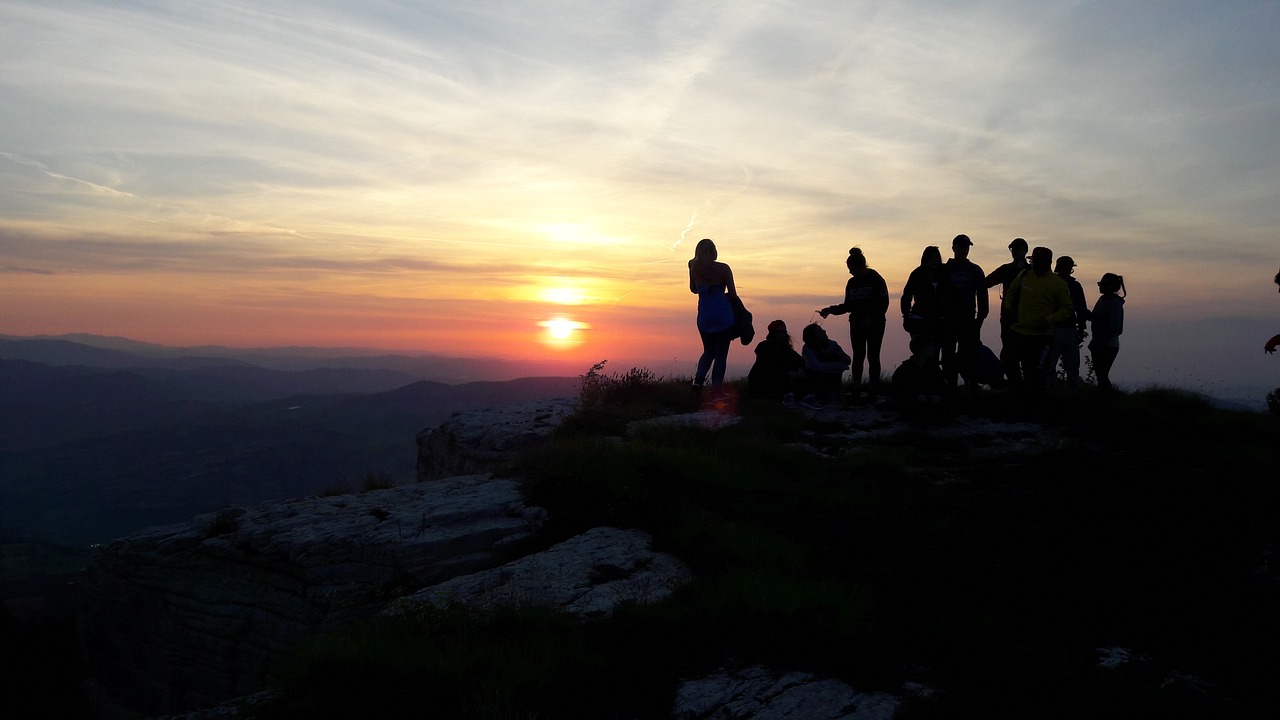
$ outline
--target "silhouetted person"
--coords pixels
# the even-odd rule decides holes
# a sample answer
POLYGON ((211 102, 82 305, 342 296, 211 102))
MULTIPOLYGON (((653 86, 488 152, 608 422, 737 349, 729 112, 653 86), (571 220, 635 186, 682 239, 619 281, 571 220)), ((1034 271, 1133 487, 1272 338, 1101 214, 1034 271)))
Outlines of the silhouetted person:
MULTIPOLYGON (((1280 334, 1277 335, 1268 340, 1264 347, 1264 351, 1269 354, 1274 353, 1278 345, 1280 345, 1280 334)), ((1275 284, 1280 288, 1280 272, 1278 272, 1274 279, 1275 284)))
POLYGON ((868 370, 868 401, 874 402, 878 393, 881 370, 880 354, 884 335, 889 297, 885 281, 875 270, 868 268, 866 258, 859 247, 850 248, 846 264, 851 276, 846 285, 844 302, 824 308, 818 311, 824 319, 832 314, 848 314, 849 319, 852 359, 852 398, 854 402, 859 402, 863 363, 865 359, 868 370))
POLYGON ((912 403, 919 401, 922 397, 932 397, 941 395, 943 384, 942 374, 937 362, 936 351, 923 337, 913 337, 908 344, 912 354, 899 365, 892 375, 891 388, 893 395, 899 402, 912 403))
POLYGON ((754 350, 756 359, 748 375, 748 388, 752 396, 775 400, 783 400, 794 394, 804 374, 805 360, 795 349, 785 323, 780 319, 769 323, 766 338, 757 344, 754 350))
POLYGON ((1046 388, 1047 374, 1050 369, 1047 363, 1054 324, 1070 318, 1074 312, 1066 282, 1052 271, 1052 253, 1049 248, 1037 247, 1032 252, 1030 270, 1019 274, 1009 286, 1002 304, 1002 312, 1008 312, 1013 318, 1009 336, 1018 361, 1020 387, 1032 394, 1039 394, 1046 388))
POLYGON ((900 305, 903 318, 903 328, 913 341, 920 340, 925 344, 913 349, 913 355, 919 352, 930 358, 934 365, 939 365, 939 354, 943 345, 946 308, 951 296, 949 282, 943 268, 940 250, 937 246, 927 246, 922 252, 920 265, 911 272, 901 295, 900 305))
POLYGON ((824 329, 815 322, 806 326, 802 333, 803 348, 802 355, 805 361, 804 389, 805 395, 802 404, 812 408, 820 408, 826 403, 838 398, 841 386, 842 373, 851 365, 851 359, 835 341, 830 340, 824 329))
POLYGON ((951 297, 945 308, 944 333, 941 356, 944 379, 949 390, 956 387, 961 366, 976 363, 982 324, 989 312, 989 303, 985 275, 980 267, 967 259, 973 242, 967 235, 961 234, 954 237, 952 242, 953 258, 946 262, 944 269, 951 291, 951 297))
MULTIPOLYGON (((1011 261, 1001 265, 986 276, 984 281, 987 289, 1001 285, 1000 301, 1003 308, 1003 300, 1010 284, 1022 272, 1030 268, 1026 256, 1028 252, 1028 242, 1020 237, 1014 239, 1008 246, 1011 256, 1011 261)), ((1009 346, 1008 336, 1013 320, 1002 311, 1000 315, 1000 329, 1001 349, 999 355, 1004 374, 1013 383, 1018 374, 1016 357, 1009 346)))
POLYGON ((733 274, 729 265, 717 261, 718 254, 715 244, 709 239, 702 239, 696 244, 694 257, 688 263, 690 292, 698 295, 697 324, 703 347, 693 381, 693 388, 696 393, 704 387, 709 370, 713 397, 720 394, 725 374, 728 350, 735 333, 735 317, 729 297, 737 295, 733 274))
POLYGON ((1106 272, 1098 283, 1101 296, 1094 305, 1090 318, 1092 333, 1092 338, 1089 345, 1093 361, 1093 367, 1101 394, 1110 395, 1115 392, 1109 376, 1119 350, 1119 337, 1123 331, 1125 287, 1122 276, 1106 272))
POLYGON ((1062 255, 1055 262, 1054 272, 1066 282, 1073 309, 1073 316, 1055 324, 1052 333, 1052 340, 1047 368, 1051 383, 1055 375, 1057 366, 1060 359, 1065 374, 1068 388, 1074 390, 1079 387, 1080 347, 1086 335, 1086 324, 1090 313, 1082 286, 1072 275, 1076 265, 1070 256, 1062 255))

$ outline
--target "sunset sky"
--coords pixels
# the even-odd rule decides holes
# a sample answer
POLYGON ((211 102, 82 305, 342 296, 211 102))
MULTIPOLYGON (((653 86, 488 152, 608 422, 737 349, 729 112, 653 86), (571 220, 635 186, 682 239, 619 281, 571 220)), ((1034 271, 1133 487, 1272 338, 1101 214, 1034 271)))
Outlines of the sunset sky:
MULTIPOLYGON (((714 238, 759 326, 784 318, 797 338, 815 309, 842 299, 847 248, 859 244, 895 296, 883 360, 889 370, 907 354, 895 302, 922 249, 966 232, 976 242, 970 258, 989 271, 1006 260, 1014 236, 1074 257, 1091 304, 1102 272, 1122 274, 1129 292, 1125 332, 1113 377, 1119 384, 1170 383, 1225 396, 1280 386, 1280 358, 1263 355, 1262 342, 1280 330, 1280 296, 1272 280, 1280 266, 1280 2, 769 1, 623 2, 113 1, 5 0, 0 5, 0 335, 94 333, 172 345, 351 346, 516 358, 576 375, 603 358, 617 371, 640 364, 666 375, 689 375, 700 349, 685 265, 698 238, 714 238)), ((734 345, 729 375, 746 374, 751 349, 734 345)), ((847 324, 835 316, 824 325, 847 350, 847 324)), ((994 319, 983 337, 999 349, 994 319)))

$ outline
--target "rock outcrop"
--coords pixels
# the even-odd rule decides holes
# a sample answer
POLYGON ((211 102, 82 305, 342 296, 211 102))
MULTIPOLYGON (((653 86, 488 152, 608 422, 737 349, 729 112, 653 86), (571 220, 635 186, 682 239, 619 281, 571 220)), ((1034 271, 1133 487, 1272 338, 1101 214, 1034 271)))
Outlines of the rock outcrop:
POLYGON ((315 634, 379 612, 395 597, 455 577, 500 565, 510 559, 507 551, 533 535, 545 519, 542 509, 525 506, 514 481, 471 476, 353 495, 304 499, 201 517, 188 524, 157 528, 112 542, 94 559, 83 581, 81 616, 82 639, 100 701, 157 714, 194 709, 265 688, 268 674, 289 653, 315 634))
POLYGON ((677 693, 673 716, 679 720, 892 720, 901 702, 892 695, 881 693, 860 693, 839 680, 818 678, 809 673, 797 672, 778 674, 758 666, 731 672, 727 670, 712 676, 683 683, 677 693))
POLYGON ((536 401, 504 407, 461 413, 432 428, 426 429, 417 435, 418 452, 417 479, 421 482, 453 476, 489 471, 511 459, 517 451, 543 440, 575 409, 577 400, 571 398, 536 401))
MULTIPOLYGON (((533 554, 546 512, 523 504, 516 480, 464 473, 502 466, 521 448, 544 439, 575 407, 568 399, 463 413, 419 435, 419 480, 416 485, 354 495, 296 500, 201 517, 188 524, 157 528, 109 543, 91 565, 83 582, 82 636, 101 702, 154 715, 205 708, 265 689, 271 673, 304 641, 351 621, 423 605, 455 603, 477 608, 518 605, 548 606, 586 619, 608 617, 621 602, 660 602, 692 577, 679 559, 653 551, 646 532, 600 527, 533 554)), ((842 683, 797 672, 777 673, 756 667, 684 682, 674 700, 674 717, 703 720, 735 718, 892 718, 899 704, 892 695, 859 693, 842 683)), ((830 414, 844 433, 894 433, 906 428, 894 415, 860 408, 830 414)), ((984 427, 985 434, 1018 443, 1050 441, 1026 426, 984 427)), ((733 415, 701 413, 659 420, 717 428, 732 424, 733 415)), ((819 455, 849 452, 848 443, 826 434, 803 443, 819 455)), ((965 432, 968 428, 937 428, 935 433, 965 432)))
POLYGON ((677 558, 651 550, 651 537, 643 531, 601 527, 593 529, 542 552, 513 561, 498 568, 455 578, 409 596, 395 604, 397 609, 404 610, 420 603, 437 606, 456 603, 478 608, 535 606, 552 608, 584 618, 608 617, 623 602, 652 603, 666 599, 674 589, 691 580, 690 570, 677 558))

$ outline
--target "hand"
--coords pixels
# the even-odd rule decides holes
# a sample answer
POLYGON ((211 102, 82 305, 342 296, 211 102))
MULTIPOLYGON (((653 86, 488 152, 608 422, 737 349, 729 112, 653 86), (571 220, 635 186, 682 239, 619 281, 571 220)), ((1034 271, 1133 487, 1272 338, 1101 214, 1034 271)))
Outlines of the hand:
POLYGON ((823 319, 826 319, 830 313, 830 311, 828 308, 824 308, 816 311, 823 319))

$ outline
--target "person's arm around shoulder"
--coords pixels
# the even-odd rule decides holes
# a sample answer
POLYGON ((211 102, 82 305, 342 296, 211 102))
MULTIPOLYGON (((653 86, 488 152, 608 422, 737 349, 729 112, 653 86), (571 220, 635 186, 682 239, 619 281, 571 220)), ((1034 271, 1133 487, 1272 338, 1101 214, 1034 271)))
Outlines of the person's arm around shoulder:
POLYGON ((973 269, 975 277, 977 304, 977 313, 976 322, 980 325, 989 314, 989 295, 988 288, 985 284, 985 276, 980 266, 974 264, 973 269))
POLYGON ((1003 313, 1011 313, 1015 311, 1014 304, 1018 300, 1022 287, 1022 280, 1025 273, 1019 273, 1010 282, 1004 293, 1001 306, 1003 313))
POLYGON ((987 288, 989 289, 997 285, 1002 285, 1008 275, 1009 264, 1005 264, 998 267, 990 273, 986 275, 984 281, 987 288))

